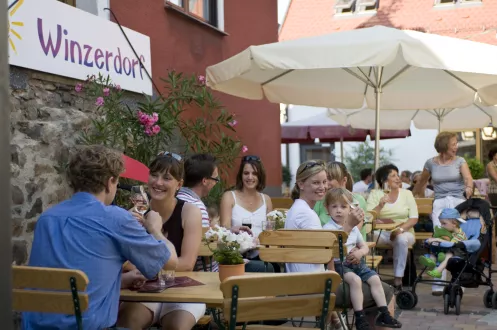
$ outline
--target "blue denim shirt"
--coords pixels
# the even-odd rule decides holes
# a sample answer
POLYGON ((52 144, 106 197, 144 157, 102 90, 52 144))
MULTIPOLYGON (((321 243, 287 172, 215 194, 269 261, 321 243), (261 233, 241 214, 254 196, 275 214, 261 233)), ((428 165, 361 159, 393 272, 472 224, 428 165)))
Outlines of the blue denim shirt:
MULTIPOLYGON (((35 228, 31 254, 29 262, 30 266, 76 269, 85 272, 90 281, 87 290, 89 297, 89 309, 83 313, 83 329, 95 330, 113 326, 117 319, 123 263, 128 260, 132 263, 148 278, 153 278, 160 270, 170 257, 170 253, 165 244, 147 233, 144 229, 128 211, 116 206, 106 206, 90 193, 75 193, 72 198, 59 204, 44 212, 40 217, 35 228)), ((76 324, 74 315, 38 313, 23 313, 23 329, 75 329, 76 324)))

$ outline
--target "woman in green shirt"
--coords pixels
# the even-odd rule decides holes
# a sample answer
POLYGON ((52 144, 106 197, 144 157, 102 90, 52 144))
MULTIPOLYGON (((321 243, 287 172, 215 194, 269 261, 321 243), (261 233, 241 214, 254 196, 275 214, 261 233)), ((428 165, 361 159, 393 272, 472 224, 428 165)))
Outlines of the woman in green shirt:
MULTIPOLYGON (((345 165, 340 162, 329 162, 327 165, 328 189, 335 188, 344 188, 350 191, 352 191, 353 180, 345 165)), ((322 225, 326 224, 329 221, 330 217, 324 205, 323 201, 318 201, 315 205, 314 210, 318 215, 320 219, 322 225)), ((358 203, 360 208, 365 212, 367 212, 367 203, 363 196, 359 194, 353 194, 354 200, 358 203)), ((365 233, 363 229, 362 223, 358 225, 359 230, 360 229, 364 239, 365 239, 365 233)))

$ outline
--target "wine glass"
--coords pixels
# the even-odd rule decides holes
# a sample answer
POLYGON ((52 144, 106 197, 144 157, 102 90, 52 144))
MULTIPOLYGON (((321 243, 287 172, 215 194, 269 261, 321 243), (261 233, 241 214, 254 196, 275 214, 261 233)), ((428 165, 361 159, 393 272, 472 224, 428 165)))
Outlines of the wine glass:
POLYGON ((386 181, 383 185, 383 191, 385 194, 389 194, 391 191, 391 190, 387 182, 386 181))
POLYGON ((350 204, 351 208, 354 209, 359 207, 360 206, 358 201, 355 199, 354 198, 350 204))
POLYGON ((242 221, 242 225, 246 226, 250 228, 252 228, 252 217, 246 217, 248 218, 243 218, 242 221))
POLYGON ((134 211, 142 215, 146 213, 149 208, 149 202, 148 197, 143 187, 144 186, 140 186, 140 193, 136 193, 132 195, 131 200, 134 205, 134 211))

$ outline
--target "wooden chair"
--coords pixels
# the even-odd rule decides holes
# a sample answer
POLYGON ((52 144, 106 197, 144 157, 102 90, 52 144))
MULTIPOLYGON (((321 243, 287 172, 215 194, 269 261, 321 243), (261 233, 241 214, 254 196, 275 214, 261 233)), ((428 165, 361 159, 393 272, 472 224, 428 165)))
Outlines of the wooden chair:
MULTIPOLYGON (((266 264, 270 262, 283 263, 288 263, 327 264, 331 261, 334 255, 339 255, 340 251, 337 237, 332 231, 316 230, 299 230, 283 229, 275 231, 264 231, 259 236, 261 246, 259 248, 259 257, 266 264)), ((298 322, 300 327, 307 322, 302 319, 298 322)), ((339 238, 342 242, 346 242, 347 236, 339 238)), ((292 319, 292 325, 296 326, 296 324, 292 319)))
POLYGON ((293 204, 293 200, 291 198, 283 197, 275 197, 271 198, 273 209, 281 208, 286 209, 290 209, 293 204))
POLYGON ((275 231, 263 231, 259 236, 260 245, 259 250, 259 256, 261 260, 265 262, 291 263, 327 264, 333 258, 333 248, 335 248, 336 236, 330 232, 318 230, 311 230, 307 231, 299 230, 279 230, 275 231))
POLYGON ((373 240, 374 240, 373 234, 373 227, 376 220, 377 215, 375 211, 370 211, 366 213, 365 218, 364 229, 365 227, 366 236, 371 241, 366 243, 370 249, 370 254, 365 257, 366 264, 372 269, 377 270, 383 258, 382 256, 374 254, 375 250, 376 244, 373 240))
MULTIPOLYGON (((336 298, 334 293, 341 282, 340 276, 335 272, 322 272, 318 273, 295 273, 250 275, 230 277, 221 284, 224 300, 223 311, 229 325, 229 330, 235 330, 237 322, 245 322, 307 316, 320 316, 320 329, 324 330, 326 325, 326 316, 334 309, 336 298)), ((265 329, 285 330, 296 329, 292 327, 249 325, 247 329, 256 328, 260 330, 265 329)))
POLYGON ((417 204, 418 212, 419 215, 430 215, 432 214, 433 206, 433 198, 415 198, 416 204, 417 204))
POLYGON ((35 267, 21 266, 12 266, 13 278, 13 292, 12 303, 14 311, 67 314, 74 315, 76 319, 77 329, 83 330, 81 313, 88 309, 89 299, 88 294, 84 293, 88 286, 89 280, 85 273, 79 270, 35 267))

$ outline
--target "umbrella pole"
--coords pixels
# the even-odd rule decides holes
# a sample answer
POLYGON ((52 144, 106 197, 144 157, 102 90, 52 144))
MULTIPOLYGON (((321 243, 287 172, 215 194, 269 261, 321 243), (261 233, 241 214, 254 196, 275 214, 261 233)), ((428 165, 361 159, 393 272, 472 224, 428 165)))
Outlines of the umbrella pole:
MULTIPOLYGON (((381 81, 383 69, 383 67, 377 67, 376 83, 375 90, 376 103, 375 130, 375 152, 374 169, 376 172, 379 167, 380 159, 380 147, 379 143, 380 139, 380 113, 381 101, 382 85, 381 81)), ((375 188, 378 188, 376 181, 375 183, 375 188)))
POLYGON ((343 164, 344 160, 344 155, 343 142, 343 138, 341 138, 340 141, 340 149, 341 147, 340 154, 340 162, 342 162, 343 164))

